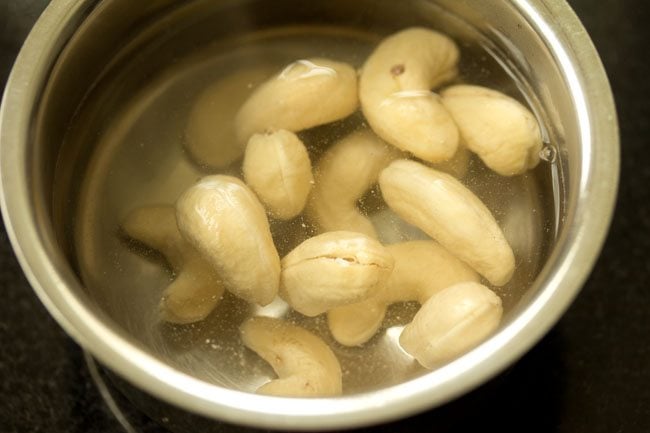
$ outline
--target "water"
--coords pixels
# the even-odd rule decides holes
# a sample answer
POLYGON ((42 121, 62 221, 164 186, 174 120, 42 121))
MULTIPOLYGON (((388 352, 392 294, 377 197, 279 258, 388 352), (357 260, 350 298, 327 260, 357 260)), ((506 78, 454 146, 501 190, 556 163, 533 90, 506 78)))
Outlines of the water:
MULTIPOLYGON (((395 384, 426 372, 396 345, 399 331, 418 309, 413 303, 391 306, 383 330, 363 347, 349 348, 336 344, 329 334, 324 316, 309 319, 290 311, 281 300, 263 308, 250 306, 228 293, 206 320, 186 327, 161 323, 155 313, 162 291, 174 276, 157 253, 135 247, 120 234, 120 222, 131 209, 150 204, 173 204, 180 194, 204 175, 217 172, 241 177, 241 160, 236 158, 218 169, 213 162, 201 160, 200 150, 188 148, 185 131, 192 108, 205 89, 246 71, 259 71, 231 86, 239 86, 218 118, 232 119, 237 106, 270 71, 278 71, 295 60, 324 56, 359 67, 379 38, 372 33, 323 27, 289 27, 233 39, 188 53, 146 79, 137 92, 124 97, 115 110, 107 113, 105 101, 116 96, 123 81, 137 78, 137 65, 128 66, 96 88, 67 138, 71 144, 90 141, 95 148, 75 204, 71 235, 80 275, 91 297, 142 346, 177 368, 205 380, 225 386, 252 391, 274 375, 268 366, 240 344, 237 328, 248 316, 262 314, 287 318, 321 335, 333 348, 343 367, 345 393, 353 393, 395 384)), ((491 172, 472 156, 464 182, 486 203, 498 220, 515 252, 518 268, 510 284, 494 290, 503 298, 506 315, 515 307, 539 271, 549 247, 555 225, 550 164, 555 159, 550 147, 545 148, 539 168, 521 176, 505 178, 491 172)), ((462 57, 458 81, 496 87, 523 101, 527 99, 509 73, 479 46, 461 43, 462 57)), ((397 218, 383 203, 377 189, 372 189, 360 201, 360 206, 379 229, 382 241, 393 242, 424 237, 420 231, 397 218)), ((301 133, 314 163, 331 144, 356 129, 367 127, 359 113, 335 124, 318 127, 301 133)), ((316 232, 307 219, 300 217, 290 221, 271 220, 272 233, 281 256, 316 232)))

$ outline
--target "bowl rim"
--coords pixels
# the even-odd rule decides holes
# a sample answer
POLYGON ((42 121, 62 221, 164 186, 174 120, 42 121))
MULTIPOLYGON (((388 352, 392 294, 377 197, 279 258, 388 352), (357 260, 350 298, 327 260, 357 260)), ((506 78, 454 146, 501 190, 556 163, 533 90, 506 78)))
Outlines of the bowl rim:
POLYGON ((591 143, 589 159, 583 162, 575 220, 564 233, 548 262, 559 263, 552 273, 543 271, 537 281, 545 287, 519 316, 484 343, 446 366, 416 379, 380 390, 335 398, 302 399, 262 396, 210 385, 172 368, 141 349, 129 336, 112 328, 105 318, 94 315, 69 288, 80 284, 71 270, 51 256, 33 216, 29 178, 26 174, 31 122, 38 103, 40 88, 33 83, 44 83, 51 67, 65 41, 62 37, 67 26, 87 13, 96 0, 53 0, 38 21, 24 44, 8 80, 0 112, 0 202, 6 229, 18 260, 33 289, 51 314, 70 336, 107 367, 148 393, 181 408, 213 419, 261 428, 315 430, 360 427, 396 419, 448 402, 493 377, 518 359, 545 335, 569 306, 583 285, 602 248, 614 210, 619 176, 619 136, 614 102, 606 74, 595 48, 580 21, 564 0, 511 0, 512 4, 539 34, 552 52, 569 85, 576 109, 582 144, 591 143))

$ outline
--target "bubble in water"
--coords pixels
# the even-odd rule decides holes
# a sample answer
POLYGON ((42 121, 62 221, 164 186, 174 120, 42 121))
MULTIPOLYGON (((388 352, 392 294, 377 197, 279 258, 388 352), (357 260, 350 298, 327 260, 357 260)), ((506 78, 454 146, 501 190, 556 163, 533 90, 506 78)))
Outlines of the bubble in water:
POLYGON ((557 156, 557 151, 556 149, 553 145, 547 144, 540 150, 539 155, 540 159, 549 163, 555 163, 557 156))

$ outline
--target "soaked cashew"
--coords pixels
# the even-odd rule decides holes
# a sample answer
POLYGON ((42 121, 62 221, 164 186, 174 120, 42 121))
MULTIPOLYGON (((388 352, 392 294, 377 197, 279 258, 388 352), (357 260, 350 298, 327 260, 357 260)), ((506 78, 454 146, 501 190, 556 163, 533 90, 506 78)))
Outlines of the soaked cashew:
POLYGON ((464 353, 477 345, 490 335, 499 325, 502 314, 502 307, 500 298, 488 288, 475 282, 468 282, 458 284, 447 288, 434 295, 424 303, 412 322, 403 329, 399 341, 403 349, 414 357, 422 366, 432 369, 464 353))
POLYGON ((370 339, 381 326, 388 306, 393 303, 407 301, 416 301, 422 304, 434 294, 443 289, 460 282, 471 281, 478 282, 480 279, 477 273, 464 263, 449 253, 436 242, 424 241, 412 241, 386 246, 395 261, 394 268, 384 289, 371 298, 357 303, 334 308, 328 312, 328 322, 331 333, 339 343, 349 346, 361 345, 370 339))
POLYGON ((369 188, 376 183, 381 170, 399 156, 399 152, 369 131, 359 131, 351 134, 332 146, 320 159, 315 170, 315 183, 307 209, 308 215, 321 232, 344 230, 362 233, 377 239, 377 234, 371 222, 357 207, 357 202, 369 188))
POLYGON ((176 213, 180 232, 214 267, 225 282, 229 291, 247 301, 263 305, 269 304, 276 296, 279 284, 280 260, 272 239, 268 222, 264 208, 255 195, 241 180, 230 176, 216 175, 205 177, 181 195, 176 204, 176 213))
POLYGON ((342 391, 342 375, 339 361, 325 342, 315 335, 304 329, 281 320, 267 317, 254 317, 244 322, 240 329, 241 336, 245 345, 256 353, 272 366, 279 378, 266 383, 256 391, 261 394, 294 397, 319 397, 340 395, 342 391))
POLYGON ((443 103, 454 119, 467 146, 481 158, 487 166, 501 175, 508 176, 520 174, 536 166, 539 161, 539 153, 542 148, 542 140, 537 120, 529 110, 517 101, 501 92, 478 86, 460 85, 447 88, 442 93, 443 103))
POLYGON ((337 306, 354 303, 373 295, 382 289, 391 273, 394 265, 394 259, 379 242, 360 233, 338 231, 325 233, 306 240, 283 258, 280 291, 280 296, 297 311, 308 316, 315 316, 337 306))
POLYGON ((198 97, 188 117, 185 132, 185 147, 194 160, 201 165, 218 168, 224 168, 240 158, 243 153, 243 147, 238 143, 234 128, 236 110, 240 107, 252 92, 254 87, 261 83, 272 73, 269 67, 258 67, 251 69, 244 69, 238 70, 214 83, 203 91, 198 97))
POLYGON ((380 43, 364 64, 359 83, 359 96, 363 112, 372 129, 384 140, 426 161, 434 163, 450 159, 457 150, 459 135, 456 125, 436 94, 432 93, 431 89, 456 76, 459 52, 454 42, 445 35, 423 28, 410 28, 389 36, 380 43))
POLYGON ((311 164, 307 150, 302 142, 294 133, 284 130, 253 135, 248 142, 243 163, 243 172, 246 182, 255 192, 273 216, 280 219, 290 219, 301 213, 307 201, 313 181, 311 164))
POLYGON ((442 172, 434 170, 414 161, 398 160, 389 165, 380 175, 379 182, 383 197, 390 208, 406 221, 418 227, 438 242, 450 252, 468 264, 496 286, 504 285, 509 281, 514 271, 515 263, 513 252, 489 209, 468 189, 455 178, 442 172))
POLYGON ((223 295, 224 286, 221 280, 210 264, 190 245, 183 239, 177 227, 174 206, 148 206, 137 209, 128 214, 122 224, 122 228, 128 236, 162 253, 169 263, 176 277, 172 283, 165 289, 159 305, 161 315, 163 320, 174 323, 185 324, 202 320, 212 311, 223 295))
POLYGON ((240 143, 246 143, 253 134, 271 130, 285 129, 294 132, 335 121, 346 117, 358 109, 357 72, 348 64, 321 58, 313 58, 306 60, 299 60, 289 65, 283 70, 260 86, 241 107, 235 119, 237 134, 240 143))

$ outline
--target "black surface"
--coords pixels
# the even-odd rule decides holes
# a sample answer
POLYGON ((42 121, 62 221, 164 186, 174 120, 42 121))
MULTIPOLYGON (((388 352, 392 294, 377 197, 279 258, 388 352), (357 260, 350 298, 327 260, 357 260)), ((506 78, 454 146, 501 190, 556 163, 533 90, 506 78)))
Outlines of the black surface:
MULTIPOLYGON (((612 228, 600 259, 579 297, 564 317, 540 343, 511 369, 480 389, 444 407, 401 422, 368 430, 372 432, 459 431, 474 430, 508 432, 650 432, 650 224, 650 62, 648 57, 650 40, 650 3, 640 0, 572 0, 571 3, 589 31, 605 63, 617 101, 622 139, 622 173, 618 204, 612 228)), ((79 347, 69 339, 38 301, 22 274, 2 227, 0 231, 0 432, 123 432, 103 402, 88 373, 79 347)), ((47 1, 0 0, 0 83, 4 83, 11 64, 24 38, 47 1)), ((153 424, 136 417, 147 431, 159 431, 153 424)))

